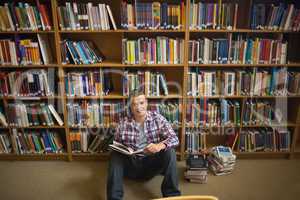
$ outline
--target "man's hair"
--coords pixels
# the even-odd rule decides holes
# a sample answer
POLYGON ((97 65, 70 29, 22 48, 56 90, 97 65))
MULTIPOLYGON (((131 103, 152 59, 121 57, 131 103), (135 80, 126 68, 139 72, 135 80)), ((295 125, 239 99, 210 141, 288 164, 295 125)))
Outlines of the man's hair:
POLYGON ((130 105, 131 105, 133 98, 137 97, 141 95, 145 95, 144 91, 141 89, 135 89, 131 91, 129 95, 129 101, 130 105))

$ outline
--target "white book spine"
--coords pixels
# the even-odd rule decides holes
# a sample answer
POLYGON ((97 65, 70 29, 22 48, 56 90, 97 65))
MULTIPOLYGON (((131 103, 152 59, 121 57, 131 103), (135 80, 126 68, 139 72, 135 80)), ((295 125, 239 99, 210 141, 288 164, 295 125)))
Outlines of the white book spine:
POLYGON ((51 103, 50 105, 49 103, 48 107, 51 112, 60 126, 62 126, 64 124, 61 118, 58 114, 51 103))

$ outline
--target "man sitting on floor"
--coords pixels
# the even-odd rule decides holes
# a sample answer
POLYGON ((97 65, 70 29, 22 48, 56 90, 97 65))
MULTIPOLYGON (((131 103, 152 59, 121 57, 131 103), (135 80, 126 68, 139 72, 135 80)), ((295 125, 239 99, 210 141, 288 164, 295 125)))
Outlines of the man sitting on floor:
POLYGON ((140 149, 144 149, 144 156, 129 156, 113 151, 110 158, 107 183, 107 200, 119 200, 123 198, 123 178, 124 176, 135 179, 149 179, 158 174, 162 174, 164 177, 161 187, 161 192, 164 197, 173 196, 179 196, 181 193, 178 187, 178 178, 176 164, 176 154, 173 147, 177 146, 179 142, 176 134, 167 120, 161 115, 155 112, 147 111, 147 99, 143 93, 136 90, 130 94, 130 107, 132 115, 121 121, 117 128, 115 135, 115 141, 123 144, 135 150, 140 149))

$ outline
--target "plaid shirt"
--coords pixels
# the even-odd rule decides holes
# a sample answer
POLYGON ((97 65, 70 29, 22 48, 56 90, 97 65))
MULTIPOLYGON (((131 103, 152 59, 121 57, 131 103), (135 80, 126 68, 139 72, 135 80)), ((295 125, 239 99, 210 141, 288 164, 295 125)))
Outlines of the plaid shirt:
MULTIPOLYGON (((176 134, 170 124, 163 116, 156 112, 147 111, 146 117, 144 123, 144 129, 148 144, 153 143, 165 142, 166 148, 169 148, 177 146, 179 142, 176 134)), ((136 150, 138 149, 139 135, 140 137, 138 125, 132 117, 128 117, 123 120, 118 126, 115 133, 115 141, 123 144, 136 150)))

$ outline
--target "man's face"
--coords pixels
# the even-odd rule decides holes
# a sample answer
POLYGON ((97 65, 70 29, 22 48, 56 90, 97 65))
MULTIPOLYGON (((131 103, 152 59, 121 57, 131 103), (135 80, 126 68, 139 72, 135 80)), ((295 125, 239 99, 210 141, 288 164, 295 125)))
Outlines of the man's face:
POLYGON ((135 97, 132 99, 131 106, 131 110, 133 114, 135 119, 139 119, 145 117, 147 112, 147 101, 145 95, 142 95, 135 97))

